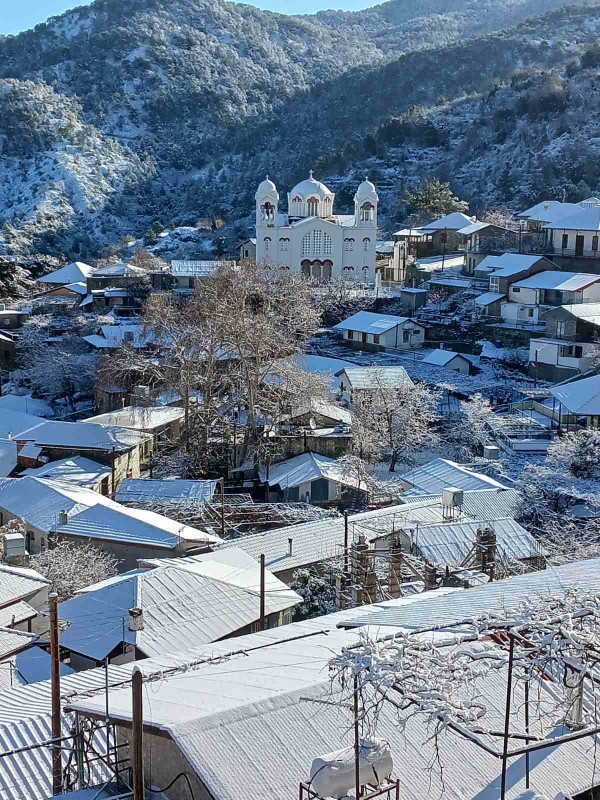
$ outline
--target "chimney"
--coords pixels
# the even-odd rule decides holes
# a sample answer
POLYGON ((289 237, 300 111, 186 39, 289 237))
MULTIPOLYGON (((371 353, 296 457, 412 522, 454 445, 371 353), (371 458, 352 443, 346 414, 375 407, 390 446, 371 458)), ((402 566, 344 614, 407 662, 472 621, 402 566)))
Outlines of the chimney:
POLYGON ((129 631, 140 631, 144 629, 143 610, 140 608, 133 608, 129 610, 129 631))
POLYGON ((61 526, 66 525, 68 522, 68 514, 66 510, 62 510, 59 512, 58 519, 58 524, 61 526))
POLYGON ((425 591, 437 589, 437 580, 438 576, 436 567, 431 565, 425 565, 424 573, 425 591))
POLYGON ((293 548, 293 540, 292 538, 288 538, 288 555, 291 556, 292 556, 293 548))

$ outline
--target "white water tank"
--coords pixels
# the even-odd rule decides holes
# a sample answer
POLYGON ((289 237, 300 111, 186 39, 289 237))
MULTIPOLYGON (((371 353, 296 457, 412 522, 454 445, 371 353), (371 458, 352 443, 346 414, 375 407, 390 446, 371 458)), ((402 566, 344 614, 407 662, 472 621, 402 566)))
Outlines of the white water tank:
POLYGON ((25 538, 23 534, 18 533, 4 534, 4 552, 5 558, 15 558, 25 555, 25 538))
POLYGON ((492 460, 499 460, 500 456, 500 447, 493 445, 485 445, 483 448, 483 455, 485 459, 492 460))
MULTIPOLYGON (((331 797, 340 799, 346 796, 355 785, 355 758, 354 747, 351 746, 314 759, 310 774, 310 788, 321 797, 331 797)), ((360 764, 359 772, 361 785, 367 784, 378 785, 393 772, 393 761, 389 746, 386 742, 377 739, 361 741, 359 754, 360 764)))
POLYGON ((442 490, 442 505, 450 507, 459 507, 463 505, 464 494, 463 490, 453 487, 448 487, 442 490))

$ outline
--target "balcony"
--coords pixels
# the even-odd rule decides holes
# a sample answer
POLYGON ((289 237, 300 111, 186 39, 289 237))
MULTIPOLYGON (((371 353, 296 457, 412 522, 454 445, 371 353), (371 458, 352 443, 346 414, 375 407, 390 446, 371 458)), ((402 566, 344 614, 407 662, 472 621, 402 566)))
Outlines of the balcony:
POLYGON ((554 256, 578 258, 596 259, 600 260, 600 250, 589 250, 581 248, 561 248, 551 245, 545 245, 544 250, 544 254, 550 256, 554 256))

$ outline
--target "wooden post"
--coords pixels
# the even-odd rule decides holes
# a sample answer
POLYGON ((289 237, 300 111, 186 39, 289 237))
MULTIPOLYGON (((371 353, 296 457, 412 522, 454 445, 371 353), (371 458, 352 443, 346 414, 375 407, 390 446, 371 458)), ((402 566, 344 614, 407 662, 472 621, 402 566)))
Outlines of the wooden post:
POLYGON ((501 800, 505 800, 506 794, 506 777, 508 754, 509 739, 510 717, 512 690, 512 680, 514 653, 514 636, 509 632, 510 641, 508 669, 505 713, 504 736, 502 763, 501 792, 501 800))
MULTIPOLYGON (((525 690, 525 731, 526 735, 529 735, 529 679, 525 683, 524 692, 525 690)), ((527 752, 525 757, 526 773, 526 789, 530 789, 530 765, 529 752, 527 752)))
POLYGON ((135 666, 133 670, 132 683, 132 751, 130 757, 133 775, 133 800, 144 800, 143 749, 143 703, 142 696, 143 678, 142 673, 138 666, 135 666))
POLYGON ((348 544, 349 546, 348 525, 348 512, 344 510, 344 573, 347 574, 349 569, 348 544))
POLYGON ((260 631, 264 631, 265 627, 265 556, 263 552, 260 556, 260 606, 259 629, 260 631))
MULTIPOLYGON (((52 738, 57 741, 61 736, 60 680, 59 637, 58 623, 57 594, 52 592, 48 597, 50 614, 50 629, 49 633, 51 664, 51 720, 52 738)), ((61 746, 60 742, 54 742, 52 749, 52 778, 53 794, 57 795, 62 792, 62 767, 61 746)))
POLYGON ((359 800, 361 792, 360 791, 360 750, 359 729, 358 710, 359 712, 358 695, 358 677, 356 674, 354 677, 354 736, 355 740, 354 744, 355 754, 355 788, 356 796, 355 800, 359 800))
POLYGON ((111 455, 111 467, 112 489, 112 495, 114 496, 116 490, 115 485, 115 448, 113 445, 111 455))

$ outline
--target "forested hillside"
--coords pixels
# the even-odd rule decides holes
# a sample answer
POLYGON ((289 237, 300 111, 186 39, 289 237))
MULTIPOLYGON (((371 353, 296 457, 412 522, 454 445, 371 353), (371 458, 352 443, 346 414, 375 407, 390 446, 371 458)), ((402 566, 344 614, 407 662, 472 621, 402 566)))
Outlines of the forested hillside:
MULTIPOLYGON (((530 67, 560 73, 568 83, 567 64, 576 63, 600 32, 600 0, 580 6, 552 0, 534 5, 545 16, 520 21, 535 9, 531 0, 456 0, 449 12, 447 2, 395 0, 359 13, 326 12, 310 17, 289 17, 217 0, 97 0, 92 5, 76 9, 16 37, 0 37, 0 246, 11 252, 44 248, 85 256, 126 233, 143 234, 157 217, 165 224, 192 224, 198 217, 219 214, 229 223, 240 221, 235 235, 243 234, 257 179, 270 172, 284 191, 312 166, 340 187, 339 203, 350 200, 354 176, 348 171, 371 158, 384 179, 394 183, 383 206, 384 219, 392 219, 403 174, 413 179, 411 171, 393 163, 398 142, 388 139, 395 119, 410 111, 411 143, 420 170, 444 170, 455 164, 452 148, 463 150, 462 139, 474 136, 459 126, 446 137, 435 120, 447 103, 466 96, 487 96, 493 87, 509 82, 515 69, 530 67), (496 29, 517 19, 519 24, 505 31, 496 29), (436 147, 435 164, 426 153, 436 147)), ((498 197, 509 200, 495 181, 492 188, 460 180, 476 204, 498 197)), ((577 100, 566 91, 567 113, 577 100)), ((595 67, 586 67, 592 82, 595 67)))

